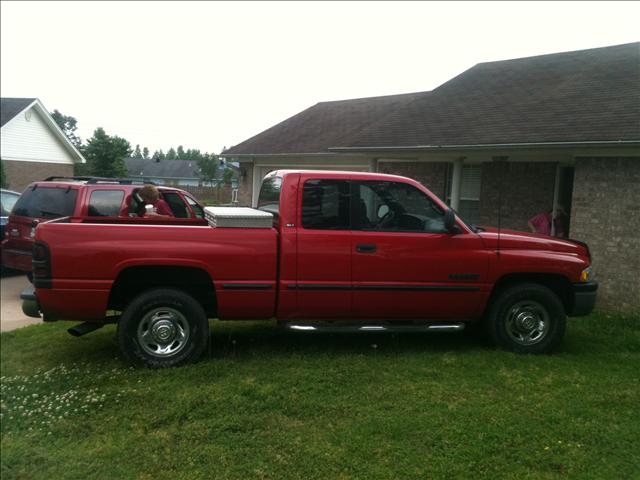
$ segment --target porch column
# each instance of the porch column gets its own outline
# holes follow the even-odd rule
[[[253,167],[252,188],[252,194],[251,205],[254,209],[257,205],[262,179],[259,174],[260,170],[254,159]]]
[[[555,180],[554,189],[552,209],[552,216],[550,236],[555,236],[556,234],[555,221],[556,213],[558,205],[559,197],[560,180],[561,170],[561,166],[559,162],[556,166]]]
[[[452,209],[458,211],[460,203],[461,190],[462,174],[463,163],[465,157],[461,157],[453,161],[452,183],[451,188],[451,198],[450,205]]]

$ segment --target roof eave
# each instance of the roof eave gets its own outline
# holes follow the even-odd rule
[[[36,99],[28,108],[36,107],[49,127],[59,139],[67,150],[76,158],[76,163],[86,163],[86,160],[83,156],[73,144],[51,116],[42,103],[37,97]]]

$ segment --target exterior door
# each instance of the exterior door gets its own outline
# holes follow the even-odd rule
[[[297,235],[297,282],[295,286],[297,293],[297,308],[296,317],[314,319],[350,318],[351,314],[351,235],[349,228],[349,184],[348,180],[332,179],[315,179],[306,173],[300,177],[299,213]]]
[[[474,234],[449,234],[444,227],[444,210],[422,191],[411,185],[399,182],[381,181],[354,181],[352,185],[352,258],[353,310],[355,318],[400,320],[405,319],[462,319],[476,316],[484,294],[482,285],[487,276],[488,258],[482,252],[481,238]]]

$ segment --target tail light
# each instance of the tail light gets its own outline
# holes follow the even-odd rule
[[[34,286],[37,288],[51,288],[51,266],[49,249],[47,243],[37,241],[33,243],[32,258]]]

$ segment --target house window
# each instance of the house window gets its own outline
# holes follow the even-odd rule
[[[460,202],[458,212],[465,222],[474,224],[479,221],[480,191],[481,191],[482,165],[464,165],[462,169],[461,192]],[[451,191],[453,167],[451,164],[448,169],[447,188],[446,203],[451,205]]]

